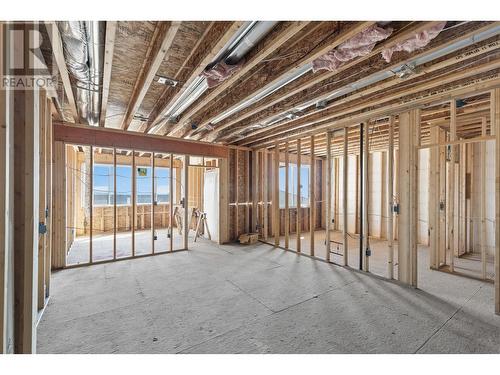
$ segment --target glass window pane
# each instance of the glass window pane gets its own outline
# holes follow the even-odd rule
[[[90,201],[91,197],[90,188],[90,147],[86,146],[66,145],[66,241],[67,251],[66,265],[85,264],[90,262]]]
[[[116,159],[117,163],[116,168],[116,183],[117,223],[116,246],[117,258],[129,257],[132,256],[132,182],[132,156],[130,150],[124,150],[116,149],[117,156]]]
[[[151,254],[153,250],[153,246],[152,241],[153,237],[152,232],[152,205],[153,201],[152,170],[152,159],[150,153],[139,152],[135,152],[136,196],[135,234],[135,255]]]
[[[114,153],[113,149],[98,148],[94,148],[93,159],[93,193],[92,216],[92,261],[96,262],[99,261],[113,259],[114,255]]]

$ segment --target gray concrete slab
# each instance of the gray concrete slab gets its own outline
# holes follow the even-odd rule
[[[43,353],[396,353],[500,353],[500,317],[493,314],[493,284],[429,270],[426,262],[428,249],[421,247],[419,251],[419,289],[408,288],[393,282],[277,249],[265,244],[220,246],[204,240],[191,245],[190,251],[64,270],[53,274],[52,297],[38,327],[38,352]],[[374,262],[374,268],[384,267]]]

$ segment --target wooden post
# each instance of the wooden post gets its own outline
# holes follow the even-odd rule
[[[342,194],[343,206],[343,233],[342,237],[343,239],[344,265],[348,267],[348,129],[349,128],[345,127],[343,137],[343,184],[342,188],[343,196]]]
[[[135,255],[135,237],[136,215],[136,173],[135,154],[135,150],[132,150],[132,200],[131,198],[132,206],[132,220],[131,225],[132,233],[131,238],[132,236],[132,257],[136,256]]]
[[[155,213],[155,178],[155,154],[153,151],[151,154],[151,180],[152,178],[151,185],[152,198],[151,207],[151,218],[150,220],[151,234],[152,254],[155,254],[155,227],[154,223]]]
[[[333,197],[332,201],[333,209],[333,217],[332,215],[333,223],[333,229],[338,231],[339,227],[339,188],[340,190],[339,181],[339,158],[335,156],[333,165],[334,171],[334,178],[332,179]]]
[[[268,194],[268,152],[264,148],[263,155],[263,168],[262,166],[263,172],[263,237],[266,242],[268,238],[268,207],[269,203]]]
[[[446,220],[447,220],[445,203],[446,201],[446,153],[446,147],[444,146],[439,148],[439,191],[438,189],[439,197],[439,232],[438,236],[439,240],[437,246],[438,258],[437,267],[446,264]],[[438,129],[440,143],[446,142],[446,132],[442,129]]]
[[[486,258],[487,253],[486,242],[486,222],[485,218],[486,210],[486,148],[486,143],[484,140],[480,145],[480,213],[480,241],[481,257],[482,269],[481,274],[483,279],[486,279]],[[482,119],[482,136],[485,136],[487,132],[487,124],[486,119],[484,116]]]
[[[331,197],[332,193],[332,181],[331,177],[332,169],[332,160],[331,149],[332,133],[327,131],[326,138],[326,149],[327,153],[326,168],[326,209],[325,230],[326,252],[326,261],[330,262],[331,249],[330,242],[331,238],[330,237],[331,213],[332,205],[332,201]]]
[[[315,152],[315,143],[314,134],[310,138],[310,155],[311,159],[310,170],[309,192],[310,196],[310,242],[310,255],[313,256],[315,255],[315,248],[314,250],[315,242],[315,237],[314,239],[315,232],[316,214],[316,210],[315,203],[316,205],[315,192],[315,182],[316,176],[315,169],[316,169],[314,156]]]
[[[45,215],[46,209],[47,186],[46,161],[46,134],[47,130],[46,123],[46,117],[45,112],[48,111],[46,99],[46,90],[41,90],[39,96],[40,103],[39,124],[39,196],[38,219],[39,223],[46,225],[46,219]],[[38,301],[37,306],[38,310],[43,309],[45,302],[45,259],[47,248],[46,233],[38,233],[38,291],[37,289]]]
[[[251,152],[252,162],[252,173],[248,176],[252,182],[252,192],[251,190],[252,198],[252,209],[251,218],[252,216],[250,232],[258,232],[257,225],[260,224],[258,217],[259,208],[258,203],[258,189],[260,177],[259,164],[259,152],[255,150]]]
[[[40,100],[39,89],[35,87],[29,90],[14,90],[13,96],[14,100],[13,128],[14,134],[14,210],[14,305],[14,353],[36,353],[37,290],[38,272],[38,222],[39,200],[39,150]],[[13,56],[16,60],[23,56],[23,45],[14,44]],[[22,30],[25,35],[29,32],[28,26]],[[21,62],[20,66],[26,66]]]
[[[234,167],[235,175],[234,181],[235,197],[235,236],[237,240],[240,234],[239,227],[240,226],[239,219],[239,151],[237,148],[235,151],[235,169]]]
[[[59,141],[55,141],[53,147],[53,162],[54,170],[53,185],[52,189],[53,193],[53,197],[51,211],[53,212],[52,235],[52,250],[51,248],[52,257],[51,268],[56,269],[60,269],[66,266],[66,167],[66,155],[64,142]]]
[[[285,203],[285,209],[284,213],[285,217],[285,222],[284,231],[285,241],[284,245],[287,250],[289,247],[289,236],[290,226],[289,203],[289,164],[289,146],[288,142],[285,142],[285,200],[284,205]]]
[[[170,245],[170,251],[173,251],[173,235],[174,231],[173,227],[174,221],[173,214],[174,216],[174,207],[173,209],[174,201],[174,171],[173,154],[170,154],[170,158],[169,179],[169,221]]]
[[[220,180],[219,185],[219,223],[218,232],[219,230],[218,243],[223,244],[228,242],[230,237],[229,226],[229,162],[228,158],[218,158],[219,172],[219,176]]]
[[[429,240],[430,254],[430,269],[439,269],[439,236],[440,232],[439,227],[440,204],[439,199],[439,181],[440,183],[439,155],[440,147],[431,147],[429,150],[429,197],[428,202],[429,230],[430,236]],[[430,126],[430,144],[439,144],[439,126]]]
[[[448,195],[447,199],[448,213],[448,243],[447,247],[450,253],[450,271],[454,272],[455,243],[454,238],[454,225],[455,217],[454,210],[455,188],[455,173],[456,153],[454,145],[450,145],[450,160],[448,172]],[[452,100],[450,104],[450,142],[456,141],[456,101]]]
[[[114,198],[113,201],[113,259],[116,259],[117,252],[116,245],[117,223],[117,209],[116,196],[117,184],[116,171],[117,165],[116,148],[113,148],[113,172],[114,170],[113,177]]]
[[[245,189],[245,233],[253,232],[255,229],[255,227],[251,229],[250,216],[250,204],[249,206],[250,198],[250,170],[249,172],[250,166],[250,152],[245,150],[245,156],[244,160],[245,164],[244,174],[244,182],[246,178]]]
[[[394,170],[394,117],[390,115],[389,120],[388,149],[387,156],[387,178],[386,182],[387,196],[387,230],[388,252],[388,275],[389,279],[394,279],[394,256],[393,241],[394,237],[393,230],[393,200],[394,194],[393,190]]]
[[[89,263],[92,264],[93,262],[93,209],[94,191],[93,187],[94,173],[94,147],[90,145],[90,151],[89,174],[89,186],[90,193],[89,208],[89,223],[90,227],[89,236]]]
[[[190,224],[188,221],[190,217],[189,214],[189,204],[188,200],[189,196],[189,175],[188,171],[189,167],[189,158],[191,158],[187,155],[184,156],[183,173],[184,197],[184,202],[183,221],[184,225],[183,240],[183,249],[188,251],[188,244],[189,228]]]
[[[369,135],[369,129],[370,127],[369,122],[366,122],[364,128],[364,142],[363,146],[364,150],[362,164],[363,162],[363,179],[362,194],[364,198],[363,201],[363,218],[362,216],[363,224],[363,251],[362,255],[363,259],[363,269],[365,272],[369,272],[369,255],[367,255],[369,248],[369,215],[368,211],[369,205]]]
[[[495,313],[500,315],[500,88],[492,90],[490,99],[491,107],[491,111],[490,124],[492,132],[494,131],[495,137],[495,258],[494,262],[495,282]]]
[[[418,193],[417,186],[418,179],[417,175],[418,171],[418,149],[417,149],[419,133],[420,112],[417,108],[399,115],[399,151],[400,203],[398,233],[398,280],[417,288],[417,213]]]
[[[273,230],[275,241],[275,246],[279,246],[280,242],[280,219],[279,196],[279,145],[276,141],[274,151],[273,186],[273,210],[274,214],[273,219]]]
[[[296,216],[296,250],[299,254],[301,251],[301,224],[302,220],[301,203],[301,139],[297,139],[297,193]]]
[[[46,217],[47,233],[47,248],[45,260],[45,296],[47,299],[50,295],[51,267],[52,237],[53,214],[52,209],[53,194],[52,185],[52,167],[53,163],[52,158],[52,149],[53,145],[52,136],[52,116],[51,111],[52,99],[47,97],[47,109],[45,113],[46,117],[47,137],[46,144],[47,186],[47,197],[46,208],[48,212],[48,216]]]

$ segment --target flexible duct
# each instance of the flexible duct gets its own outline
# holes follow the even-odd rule
[[[61,37],[65,59],[68,71],[72,79],[78,113],[82,122],[95,126],[99,124],[103,62],[103,56],[105,29],[104,22],[88,21],[65,21],[57,23]]]

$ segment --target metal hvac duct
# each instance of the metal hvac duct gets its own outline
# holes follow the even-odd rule
[[[273,29],[278,22],[274,21],[257,21],[259,22],[254,22],[249,31],[244,34],[237,44],[225,58],[225,62],[229,65],[233,65],[238,63],[257,43]]]
[[[101,98],[101,90],[103,69],[104,51],[105,22],[91,21],[62,21],[57,24],[61,37],[66,64],[71,77],[78,111],[81,121],[90,125],[97,126],[99,122]]]

